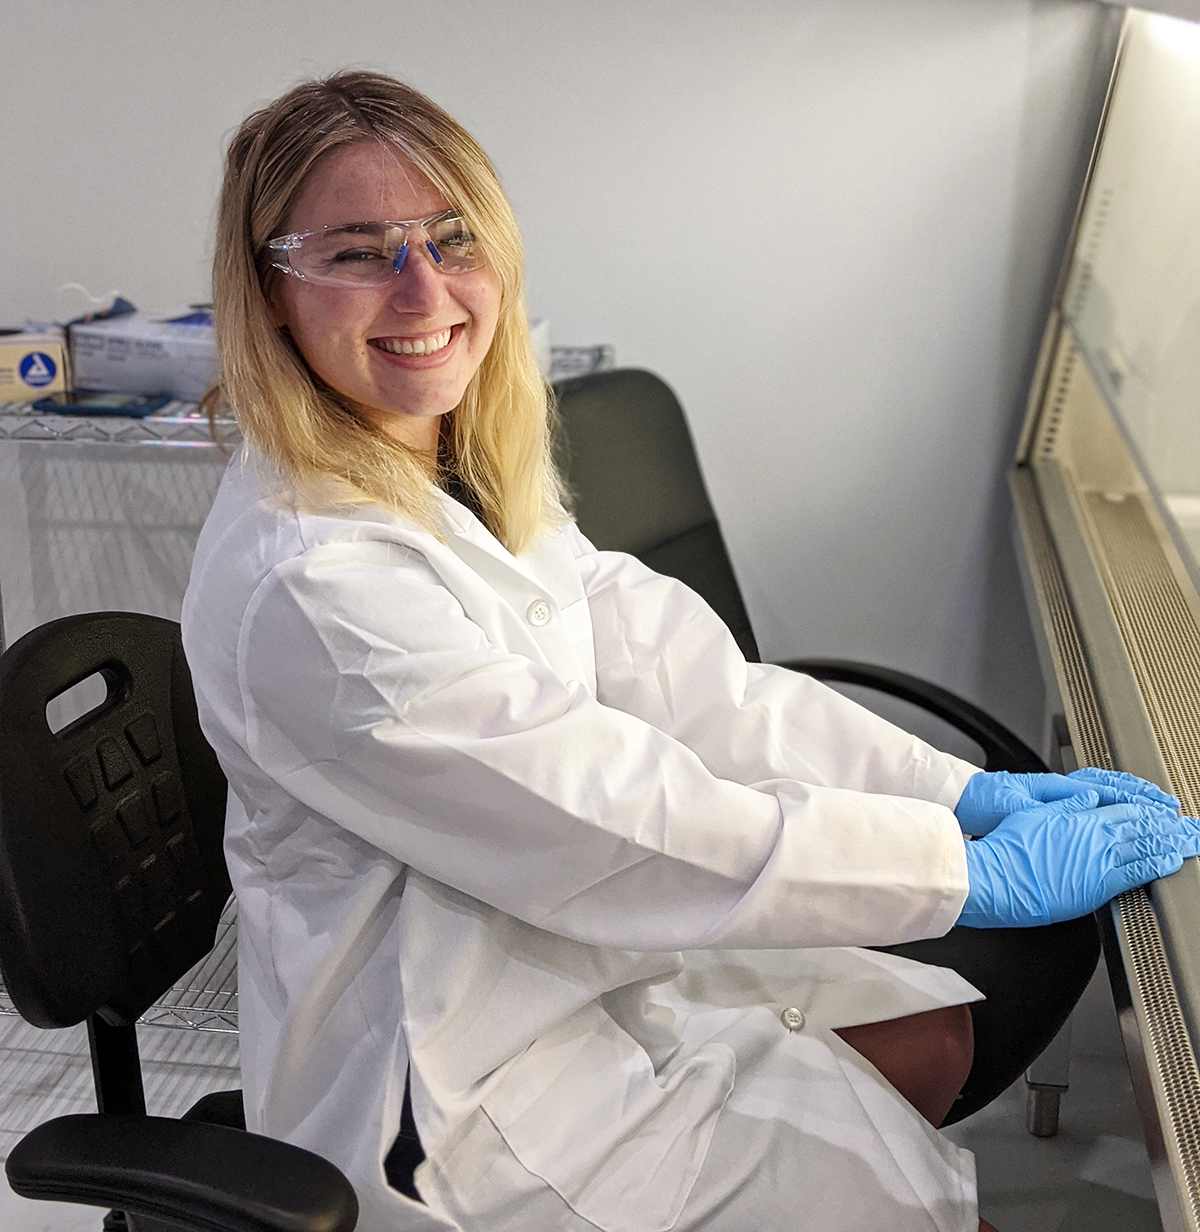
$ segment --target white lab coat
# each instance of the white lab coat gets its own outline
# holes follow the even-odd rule
[[[938,936],[956,921],[967,887],[963,842],[951,810],[974,766],[934,750],[810,679],[772,666],[747,665],[721,621],[693,592],[624,555],[596,551],[569,522],[515,559],[465,507],[444,496],[445,541],[376,506],[313,514],[281,507],[243,458],[234,458],[200,538],[182,618],[202,723],[231,782],[226,849],[238,902],[241,1057],[248,1127],[311,1148],[341,1166],[358,1190],[363,1232],[483,1225],[496,1232],[530,1226],[490,1201],[482,1150],[510,1150],[526,1174],[586,1226],[609,1232],[662,1232],[677,1225],[689,1197],[722,1171],[706,1152],[731,1091],[750,1090],[756,1055],[787,1055],[811,1135],[922,1139],[881,1164],[881,1202],[906,1185],[928,1209],[912,1227],[974,1228],[971,1158],[928,1129],[865,1062],[850,1062],[831,1029],[971,1000],[979,994],[952,972],[848,947]],[[409,1066],[415,1115],[429,1161],[416,1174],[426,1207],[388,1188],[381,1163],[396,1133]],[[880,1112],[859,1089],[822,1111],[832,1079],[803,1086],[834,1054],[901,1109]],[[778,1017],[789,1006],[806,1014],[805,1029],[790,1034]],[[811,1211],[805,1229],[827,1226]]]

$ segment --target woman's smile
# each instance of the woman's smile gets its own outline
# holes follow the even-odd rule
[[[426,361],[418,363],[402,364],[402,366],[430,367],[435,362],[440,363],[448,360],[451,343],[461,337],[462,325],[455,325],[432,333],[372,338],[368,339],[368,345],[386,356],[389,361]]]

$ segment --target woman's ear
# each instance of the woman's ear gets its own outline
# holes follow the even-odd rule
[[[264,296],[271,321],[278,328],[286,328],[288,321],[288,316],[280,292],[280,280],[276,278],[271,278],[264,289]]]

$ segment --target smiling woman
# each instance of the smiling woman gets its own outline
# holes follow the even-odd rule
[[[727,627],[692,590],[620,553],[597,552],[568,518],[550,457],[549,394],[536,372],[521,296],[521,241],[493,169],[471,138],[428,99],[383,75],[351,72],[304,84],[245,121],[229,148],[213,283],[226,398],[244,428],[246,451],[232,462],[197,545],[182,627],[202,724],[230,783],[225,847],[239,906],[240,1043],[248,1127],[314,1149],[342,1167],[360,1194],[362,1231],[613,1232],[858,1232],[977,1232],[973,1157],[937,1132],[972,1067],[974,986],[951,970],[864,948],[944,935],[965,911],[975,927],[1020,927],[1083,916],[1121,888],[1169,870],[1200,849],[1200,829],[1158,790],[1125,777],[994,776],[932,748],[807,677],[744,659]]]

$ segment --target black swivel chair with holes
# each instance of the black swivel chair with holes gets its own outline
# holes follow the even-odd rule
[[[580,529],[600,548],[629,552],[657,571],[678,578],[702,595],[726,622],[746,657],[758,661],[758,648],[711,502],[707,494],[683,411],[672,390],[656,376],[640,370],[618,370],[571,379],[555,386],[560,421],[556,455],[574,498]],[[1020,1076],[1058,1033],[1096,967],[1100,943],[1092,917],[1046,928],[977,930],[956,927],[943,938],[882,948],[921,961],[955,969],[989,998],[972,1006],[976,1045],[975,1066],[946,1123],[957,1121],[987,1104]],[[982,749],[987,770],[1046,771],[1045,763],[1014,734],[978,708],[938,686],[894,670],[838,660],[807,659],[781,665],[826,681],[866,686],[920,707],[960,730]]]
[[[99,1112],[47,1121],[20,1140],[7,1160],[8,1181],[21,1196],[115,1207],[126,1214],[131,1232],[351,1232],[358,1218],[357,1199],[348,1181],[330,1162],[296,1147],[244,1131],[240,1090],[209,1095],[180,1119],[146,1116],[135,1028],[135,1020],[211,948],[218,919],[231,888],[222,853],[226,783],[201,730],[177,623],[132,613],[93,613],[56,620],[25,635],[0,658],[0,974],[19,1013],[39,1028],[59,1028],[87,1022]],[[106,701],[56,734],[47,725],[48,701],[97,672],[107,683]]]

